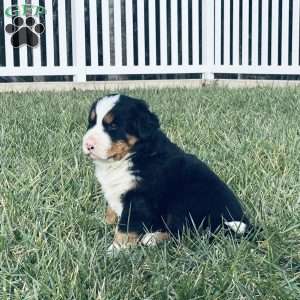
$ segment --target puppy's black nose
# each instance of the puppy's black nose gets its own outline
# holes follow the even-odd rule
[[[89,141],[87,141],[85,145],[87,150],[90,152],[90,151],[94,150],[95,146],[95,144],[93,142]]]

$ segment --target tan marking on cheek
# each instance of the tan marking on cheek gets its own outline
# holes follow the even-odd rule
[[[123,142],[119,142],[112,144],[111,148],[107,151],[108,158],[109,157],[111,157],[115,160],[119,160],[121,159],[129,152],[130,148],[127,143]]]
[[[113,122],[114,117],[112,113],[108,113],[104,116],[103,121],[107,124],[109,124]]]
[[[107,208],[105,220],[106,220],[106,223],[112,225],[117,223],[118,217],[114,210],[113,211],[109,205]]]
[[[139,236],[137,233],[125,233],[118,231],[116,231],[114,239],[114,243],[116,243],[120,245],[121,246],[125,246],[136,245],[138,242],[140,237]]]
[[[131,149],[135,144],[138,140],[135,136],[127,135],[127,140],[125,141],[120,141],[112,144],[111,148],[107,151],[107,155],[115,160],[119,160],[123,158],[125,155],[129,153]]]

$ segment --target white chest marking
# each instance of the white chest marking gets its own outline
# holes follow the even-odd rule
[[[126,155],[122,160],[118,161],[109,162],[103,161],[104,162],[98,161],[95,162],[96,168],[96,176],[99,181],[101,185],[104,196],[109,205],[117,214],[120,218],[123,208],[123,204],[121,200],[123,194],[136,186],[137,180],[138,178],[131,173],[130,169],[131,165],[131,161],[126,159]]]

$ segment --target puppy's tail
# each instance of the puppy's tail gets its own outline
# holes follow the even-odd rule
[[[263,234],[263,229],[260,227],[255,226],[247,222],[247,223],[242,222],[238,221],[232,221],[228,222],[224,222],[224,224],[230,232],[232,234],[239,237],[244,237],[249,240],[254,241],[258,241],[263,239],[262,232]]]

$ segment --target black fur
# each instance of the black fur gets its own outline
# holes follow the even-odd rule
[[[172,143],[160,129],[158,118],[150,111],[144,101],[121,95],[120,100],[112,110],[117,127],[112,134],[114,141],[119,134],[119,139],[124,139],[127,134],[136,136],[138,141],[131,150],[132,172],[141,179],[136,188],[125,193],[122,200],[124,207],[118,226],[118,230],[141,233],[146,230],[153,231],[169,231],[177,236],[185,227],[196,228],[201,227],[214,232],[223,226],[225,221],[240,221],[248,225],[248,231],[251,227],[237,198],[227,185],[204,163],[191,154],[184,153],[176,144]]]

